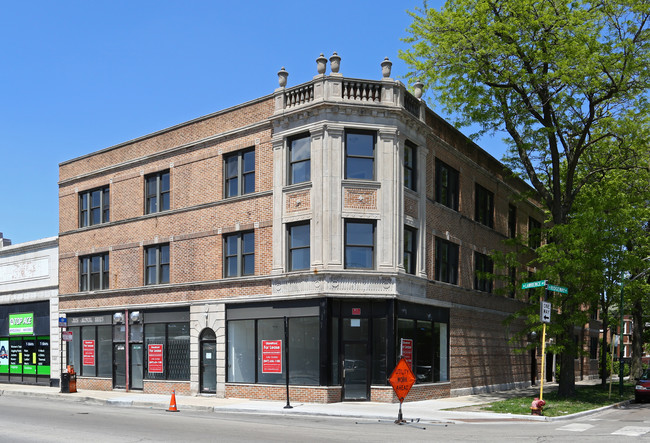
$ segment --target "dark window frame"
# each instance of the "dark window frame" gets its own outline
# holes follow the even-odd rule
[[[230,154],[224,155],[223,171],[224,175],[224,198],[231,198],[253,193],[255,192],[255,171],[256,165],[255,152],[255,148],[251,147]],[[251,170],[246,170],[246,160],[252,152],[253,166]],[[236,173],[229,175],[229,163],[236,161]],[[247,190],[246,184],[251,182],[248,180],[252,180],[252,190]]]
[[[460,186],[459,179],[459,171],[442,161],[436,158],[435,192],[435,201],[453,210],[458,211],[459,207],[459,190]]]
[[[344,174],[345,179],[360,180],[368,180],[372,181],[376,180],[376,168],[377,146],[377,132],[374,131],[351,129],[345,129],[345,147],[344,151],[345,155]],[[351,144],[348,140],[348,135],[368,135],[373,137],[373,149],[372,156],[352,154],[349,152]],[[348,168],[352,159],[370,160],[372,164],[371,178],[360,178],[352,177]]]
[[[532,217],[529,217],[528,226],[528,247],[534,250],[541,246],[542,238],[542,223]]]
[[[510,204],[508,210],[508,238],[515,238],[517,234],[517,206]]]
[[[288,160],[288,166],[287,171],[288,175],[287,180],[287,184],[297,184],[311,181],[311,135],[308,133],[301,134],[290,137],[287,141],[288,148],[287,152]],[[309,152],[308,158],[294,159],[293,153],[294,142],[307,139],[310,147]],[[307,165],[308,171],[306,180],[295,180],[294,175],[294,171],[297,166],[301,166],[306,163]]]
[[[171,180],[170,169],[147,175],[145,178],[145,214],[151,214],[166,211],[170,209],[170,198]],[[149,182],[155,179],[155,187],[156,189],[154,193],[149,193]],[[167,176],[168,187],[164,189],[164,176]],[[150,210],[151,202],[154,202],[156,209],[154,210]],[[169,197],[165,200],[164,196],[168,196]]]
[[[247,230],[223,235],[223,278],[230,278],[255,275],[255,235],[254,230]],[[228,254],[228,242],[233,238],[237,243],[237,250],[235,254]],[[235,275],[231,275],[229,272],[229,266],[230,260],[236,260],[237,267],[237,271]],[[253,272],[246,272],[245,265],[247,258],[252,256],[253,263]],[[252,252],[246,252],[245,249],[247,245],[245,242],[249,234],[252,234]]]
[[[494,264],[492,259],[486,255],[475,251],[474,256],[474,289],[492,294],[493,286],[493,282],[492,278],[483,278],[478,274],[485,273],[493,274],[494,270]]]
[[[436,237],[435,252],[436,256],[435,267],[435,280],[451,284],[458,285],[459,248],[459,245],[443,239],[439,237]]]
[[[168,284],[171,280],[170,276],[171,266],[170,268],[171,256],[171,250],[169,242],[145,247],[144,251],[145,279],[145,285],[151,285]],[[155,263],[151,264],[148,261],[149,251],[155,251]],[[149,278],[150,273],[149,272],[150,269],[155,269],[155,278],[153,282]],[[161,258],[165,255],[163,253],[165,248],[167,248],[167,254],[170,260],[166,262]],[[165,275],[164,271],[165,267],[167,270],[167,279],[165,282],[164,275]]]
[[[110,263],[109,252],[90,255],[79,257],[79,292],[86,292],[98,290],[109,289],[110,285],[109,276],[110,278]],[[92,266],[95,259],[99,260],[99,272],[93,272]],[[93,275],[98,274],[99,287],[93,287]]]
[[[404,146],[404,186],[412,191],[417,192],[417,146],[413,143],[407,140]],[[411,155],[407,155],[408,152]],[[410,157],[410,161],[408,160]]]
[[[304,221],[300,222],[294,223],[287,225],[287,241],[288,261],[287,265],[288,271],[293,271],[306,270],[310,269],[311,265],[310,251],[311,231],[310,221]],[[307,226],[307,244],[293,245],[293,241],[294,236],[293,231],[295,228],[299,228]],[[306,249],[309,258],[306,266],[299,267],[295,267],[294,252],[304,251]]]
[[[417,253],[417,229],[410,226],[404,226],[404,241],[403,262],[406,273],[411,274],[416,274]],[[411,240],[410,245],[407,239],[407,235],[411,235]]]
[[[345,219],[344,224],[344,269],[375,269],[376,265],[376,256],[375,258],[377,244],[376,233],[376,220]],[[348,243],[348,229],[351,224],[366,225],[372,227],[372,245],[357,243]],[[370,251],[371,261],[372,262],[369,267],[363,266],[348,266],[348,260],[350,249],[362,249]]]
[[[78,220],[80,229],[81,228],[110,222],[110,186],[102,186],[104,187],[95,188],[87,191],[79,192],[79,220]],[[99,197],[99,204],[95,205],[93,202],[93,196],[96,192]],[[93,215],[93,211],[98,209],[99,219],[97,221]]]
[[[480,223],[490,228],[494,228],[494,193],[486,188],[477,183],[475,185],[475,220]]]

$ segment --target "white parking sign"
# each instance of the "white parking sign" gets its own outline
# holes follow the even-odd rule
[[[551,315],[551,303],[549,302],[542,302],[541,304],[540,321],[544,323],[550,323]]]

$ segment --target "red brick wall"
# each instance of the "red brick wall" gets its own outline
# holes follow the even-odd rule
[[[248,398],[266,400],[286,401],[286,386],[282,385],[265,385],[259,384],[255,385],[235,384],[226,384],[226,398]],[[341,387],[310,387],[290,386],[289,391],[289,395],[290,401],[316,403],[329,403],[341,401]]]

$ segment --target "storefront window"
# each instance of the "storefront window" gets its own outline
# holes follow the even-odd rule
[[[434,323],[434,342],[438,343],[435,353],[435,361],[437,362],[436,369],[437,369],[434,374],[434,381],[448,381],[448,334],[447,330],[448,326],[446,323]]]
[[[147,324],[145,327],[145,345],[146,361],[156,360],[156,364],[152,365],[150,364],[147,372],[145,378],[152,380],[163,380],[166,378],[164,370],[165,361],[164,354],[166,352],[165,339],[166,324]],[[158,366],[157,362],[157,357],[153,357],[153,354],[158,354],[159,352],[163,360]]]
[[[373,331],[372,383],[375,384],[385,385],[388,377],[386,372],[387,360],[387,339],[386,330],[387,320],[384,316],[380,318],[374,318],[372,327]]]
[[[169,363],[168,368],[168,379],[177,380],[189,380],[190,376],[190,369],[189,365],[190,353],[190,344],[189,323],[168,323],[168,359]]]
[[[97,376],[102,377],[112,377],[112,335],[111,326],[107,325],[105,326],[97,326]]]
[[[417,339],[415,345],[416,364],[414,370],[417,381],[421,383],[432,382],[433,380],[433,346],[432,323],[429,321],[419,321],[417,323]]]
[[[103,326],[94,326],[74,327],[68,328],[73,334],[73,340],[68,343],[67,352],[68,353],[67,364],[73,365],[78,375],[86,377],[112,377],[112,329],[110,325]]]
[[[228,321],[228,381],[233,382],[255,383],[255,320]]]
[[[302,318],[289,318],[289,359],[290,363],[289,368],[289,376],[291,384],[307,385],[319,385],[319,321],[318,317],[304,317]]]
[[[77,368],[79,375],[86,376],[96,376],[96,342],[95,327],[81,327],[82,345],[82,364],[81,371]]]
[[[285,379],[286,364],[282,364],[281,373],[264,371],[263,351],[262,351],[263,341],[271,341],[280,340],[284,341],[284,330],[283,319],[268,319],[264,320],[258,320],[258,356],[257,360],[258,376],[258,383],[282,383]],[[282,354],[284,354],[284,348],[282,348]],[[284,360],[284,355],[282,355],[282,359]]]

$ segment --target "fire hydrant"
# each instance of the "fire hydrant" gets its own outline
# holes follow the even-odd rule
[[[539,415],[539,416],[543,415],[543,407],[544,407],[546,403],[544,400],[540,400],[539,398],[535,398],[532,402],[530,409],[531,409],[531,415]]]

